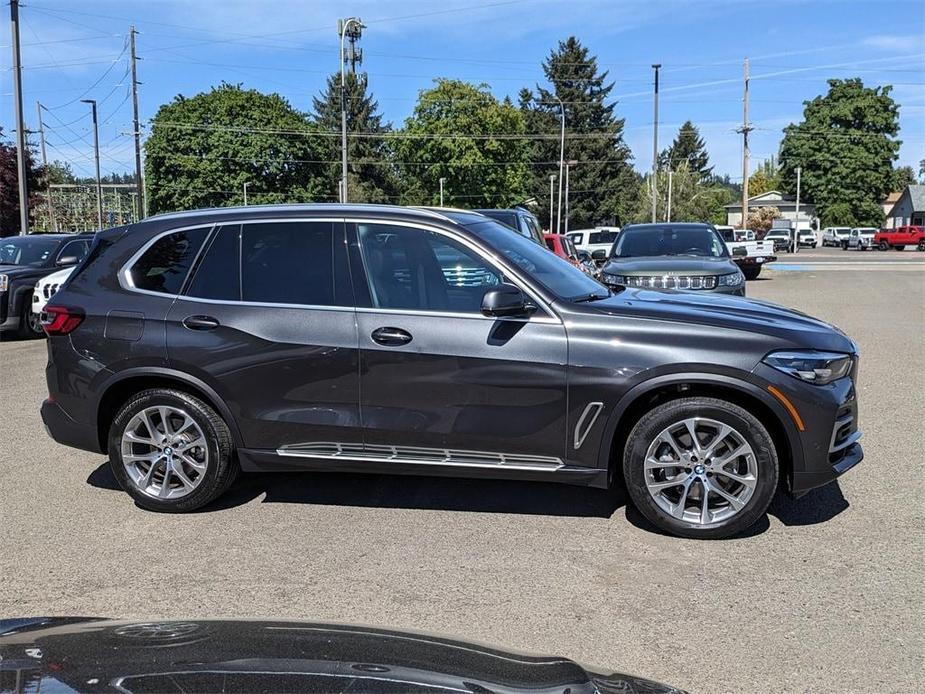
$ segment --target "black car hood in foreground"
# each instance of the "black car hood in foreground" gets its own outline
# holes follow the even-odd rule
[[[16,691],[145,692],[476,692],[615,692],[647,694],[670,694],[681,690],[625,675],[595,673],[566,658],[521,655],[428,635],[351,626],[279,621],[170,621],[141,623],[80,618],[43,618],[0,621],[0,692]]]
[[[781,339],[781,348],[787,347],[824,350],[846,353],[857,353],[857,345],[840,330],[825,322],[795,310],[767,302],[711,292],[635,289],[627,289],[615,293],[608,298],[580,305],[612,315],[629,316],[683,322],[769,335]]]
[[[703,276],[733,273],[737,271],[737,267],[727,257],[665,256],[655,256],[651,257],[629,257],[625,258],[615,257],[609,258],[603,268],[603,272],[620,275],[653,274],[689,276]]]

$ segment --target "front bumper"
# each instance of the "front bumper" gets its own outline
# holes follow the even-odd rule
[[[41,416],[47,432],[52,439],[61,444],[96,453],[102,452],[95,427],[75,421],[64,410],[59,404],[50,399],[46,399],[41,405]]]
[[[824,386],[813,385],[785,375],[762,363],[753,372],[785,396],[795,408],[803,425],[802,432],[795,425],[790,441],[792,466],[787,486],[793,496],[798,497],[817,487],[830,483],[862,461],[864,456],[860,440],[862,434],[858,426],[858,406],[855,386],[857,369],[856,363],[849,376]]]

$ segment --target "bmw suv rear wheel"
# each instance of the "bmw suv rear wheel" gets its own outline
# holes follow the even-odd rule
[[[635,505],[648,520],[670,533],[690,538],[715,539],[737,534],[751,527],[766,510],[776,489],[778,477],[778,460],[772,439],[761,422],[745,410],[731,403],[714,398],[694,397],[667,402],[646,413],[633,428],[626,445],[623,464],[628,491]]]
[[[140,392],[121,407],[111,426],[108,446],[112,470],[122,487],[142,507],[153,511],[175,512],[190,511],[205,505],[225,492],[233,481],[238,470],[231,435],[225,422],[212,408],[201,400],[182,391],[157,388]]]

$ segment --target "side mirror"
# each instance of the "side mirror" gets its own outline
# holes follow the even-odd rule
[[[738,246],[733,248],[732,253],[733,257],[734,256],[742,257],[747,256],[747,249],[744,247]]]
[[[607,259],[608,255],[607,251],[603,249],[599,249],[592,252],[592,259],[596,261],[604,261]]]
[[[57,259],[56,266],[64,266],[75,265],[79,262],[77,256],[63,256]]]
[[[509,284],[503,284],[488,289],[483,296],[481,311],[484,315],[496,317],[515,316],[522,316],[531,313],[535,308],[527,300],[522,291],[516,286]]]

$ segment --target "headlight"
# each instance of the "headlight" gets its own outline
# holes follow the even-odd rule
[[[719,276],[718,281],[719,286],[737,286],[741,284],[745,281],[744,274],[740,271]]]
[[[602,280],[605,284],[612,284],[625,285],[625,278],[624,276],[607,273],[606,272],[601,274]]]
[[[765,364],[806,382],[822,385],[830,383],[847,375],[851,369],[852,359],[850,355],[839,353],[811,351],[783,351],[770,354],[763,360]]]
[[[8,288],[8,276],[5,274],[0,274],[0,292],[5,292]]]

